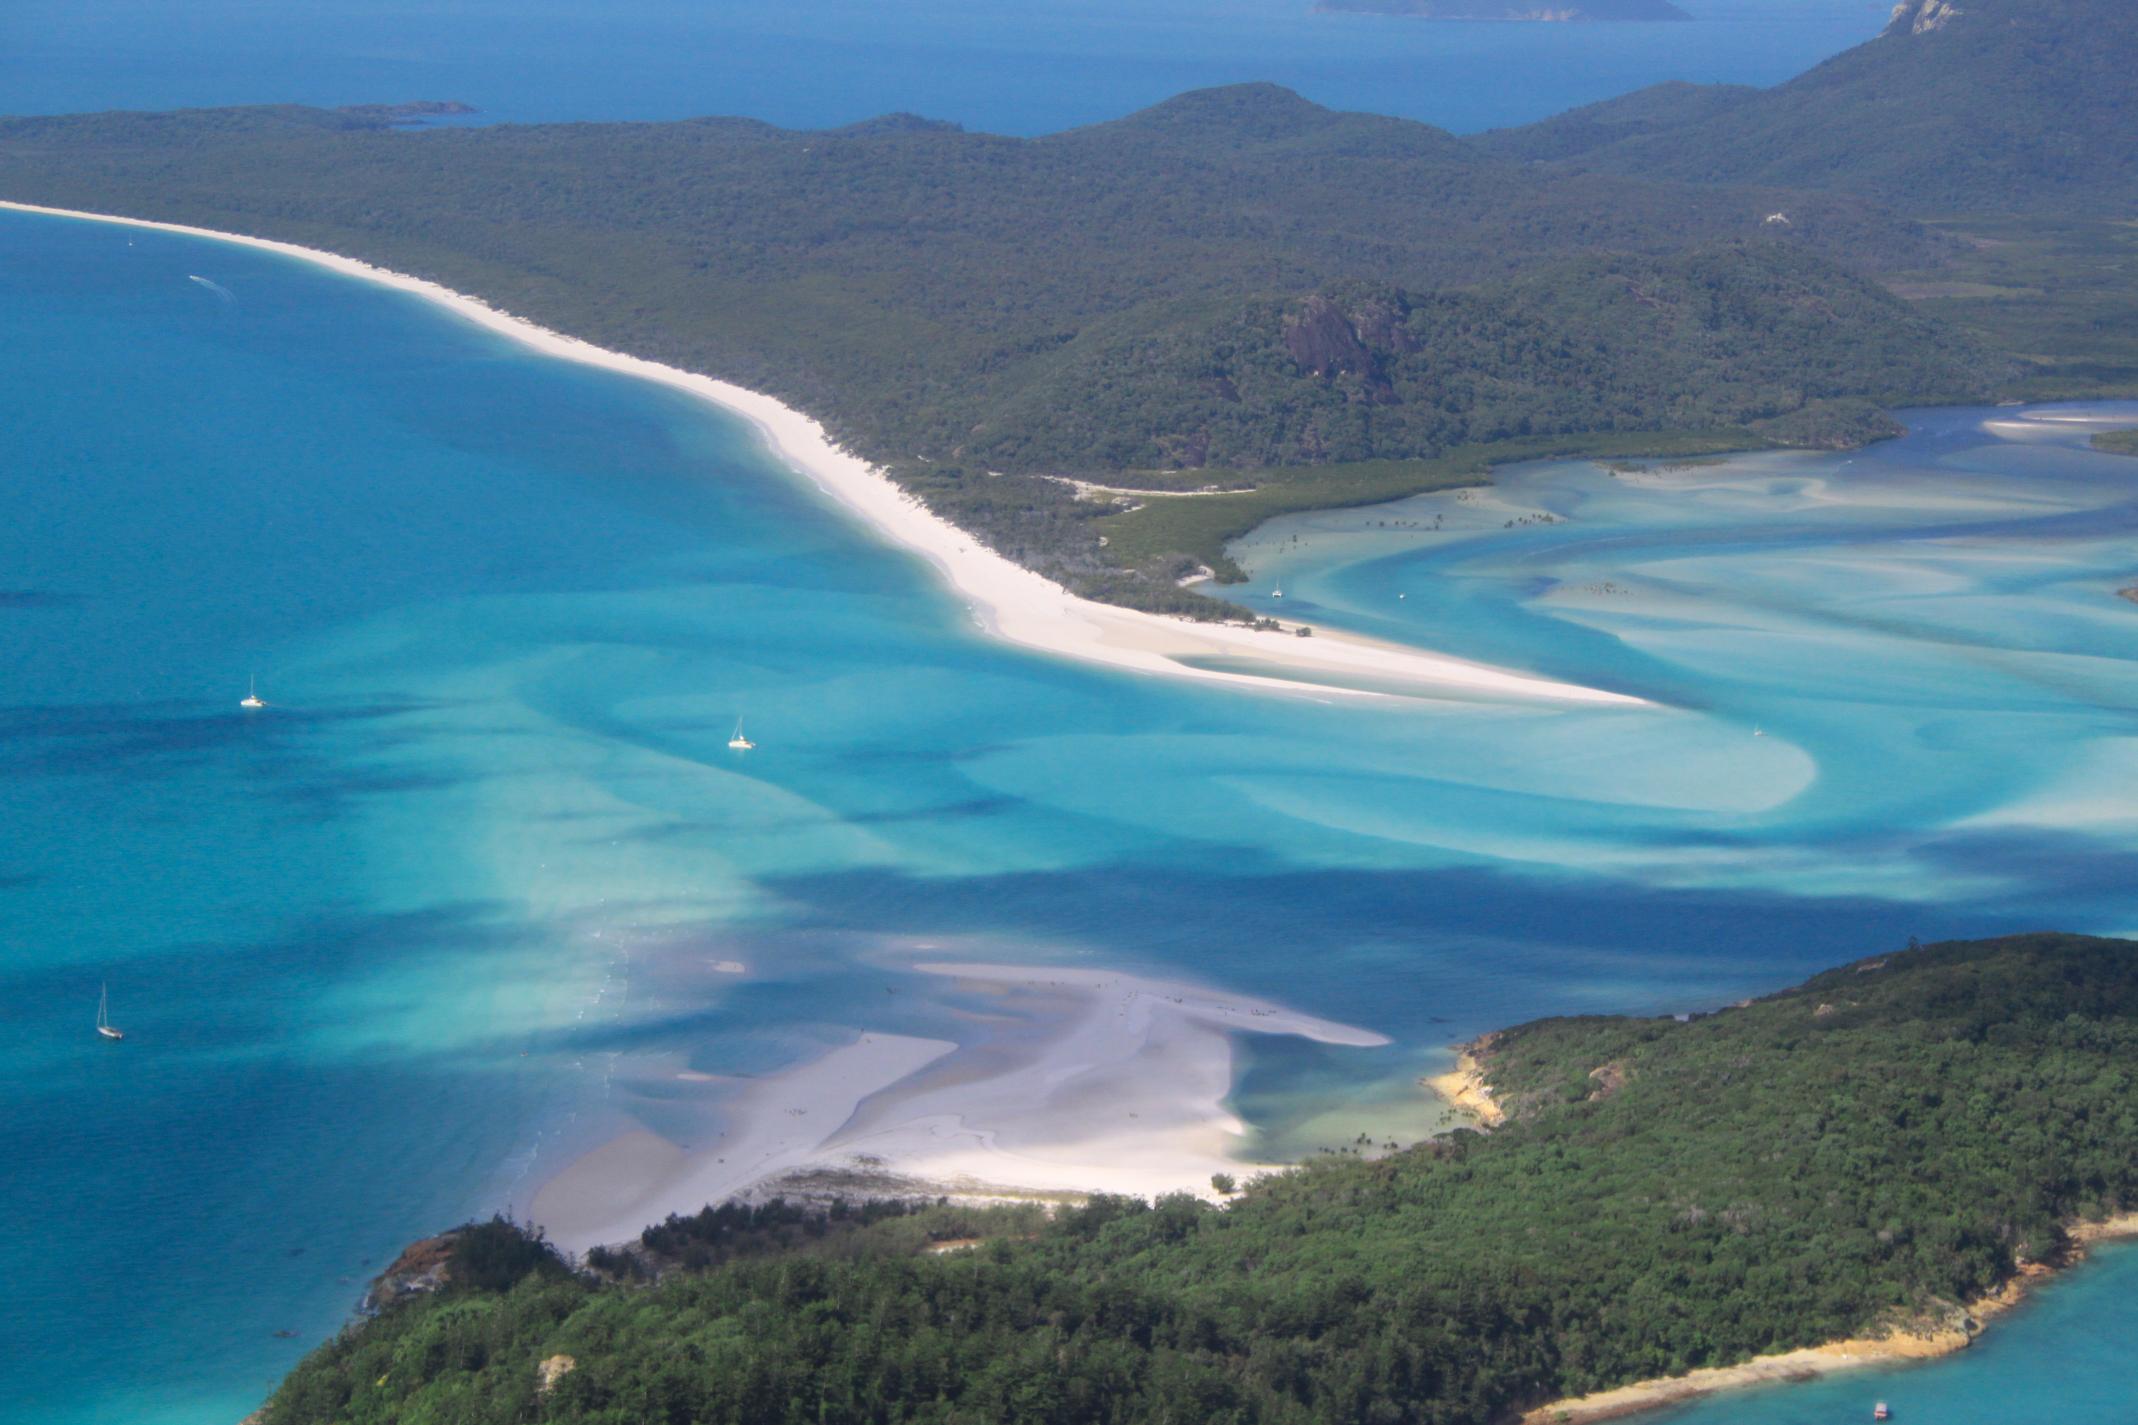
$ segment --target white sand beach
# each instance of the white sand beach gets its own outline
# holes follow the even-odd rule
[[[434,282],[301,245],[183,225],[0,200],[0,209],[100,222],[230,242],[306,261],[333,271],[411,293],[544,354],[650,380],[699,397],[754,424],[771,450],[886,539],[926,558],[966,601],[979,627],[1025,648],[1143,673],[1203,679],[1270,692],[1369,697],[1405,695],[1640,706],[1640,699],[1515,672],[1318,627],[1311,638],[1158,616],[1085,600],[987,548],[972,536],[927,511],[876,467],[835,445],[819,423],[771,397],[716,379],[592,345],[516,317]]]
[[[825,1144],[864,1099],[904,1080],[956,1048],[951,1042],[885,1034],[862,1034],[856,1041],[796,1067],[746,1083],[726,1104],[725,1131],[710,1145],[690,1150],[643,1129],[628,1132],[575,1160],[539,1190],[527,1214],[565,1248],[575,1250],[628,1239],[673,1212],[690,1213],[748,1191],[752,1187],[823,1162]]]
[[[1235,1155],[1245,1127],[1224,1105],[1233,1081],[1232,1033],[1300,1035],[1324,1043],[1369,1047],[1388,1043],[1383,1036],[1244,997],[1110,971],[935,962],[912,968],[948,978],[991,1003],[981,1038],[963,1047],[937,1040],[870,1034],[805,1064],[750,1082],[723,1105],[724,1135],[710,1146],[687,1150],[643,1129],[627,1132],[570,1165],[537,1194],[529,1216],[574,1250],[633,1237],[645,1224],[774,1184],[803,1169],[889,1173],[958,1195],[1194,1192],[1210,1198],[1212,1174],[1250,1175],[1268,1167]]]

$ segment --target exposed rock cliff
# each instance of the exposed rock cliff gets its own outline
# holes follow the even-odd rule
[[[381,1310],[411,1297],[437,1292],[446,1285],[456,1243],[465,1229],[455,1230],[413,1242],[371,1283],[362,1300],[360,1310],[366,1315],[374,1315]]]
[[[1901,34],[1920,35],[1942,28],[1963,12],[1952,0],[1898,0],[1885,33],[1889,35]]]

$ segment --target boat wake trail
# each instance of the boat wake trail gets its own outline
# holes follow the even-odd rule
[[[214,281],[203,276],[188,274],[188,280],[206,288],[216,295],[220,300],[226,303],[231,303],[235,301],[234,295],[226,288]]]

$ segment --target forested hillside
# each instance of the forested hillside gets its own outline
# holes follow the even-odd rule
[[[2138,7],[2127,0],[1906,0],[1885,33],[1772,90],[1669,84],[1573,111],[1535,125],[1486,135],[1476,141],[1481,151],[1505,158],[1566,161],[1579,169],[1711,183],[1770,183],[1857,192],[1918,216],[1957,213],[2138,215]]]
[[[1535,435],[1748,426],[1779,444],[1852,445],[1898,429],[1862,406],[1916,404],[1991,391],[2002,363],[1980,346],[1944,331],[1872,281],[1846,273],[1790,244],[1756,237],[1671,256],[1595,256],[1550,263],[1524,275],[1453,291],[1417,292],[1371,282],[1334,285],[1299,299],[1252,301],[1200,320],[1097,327],[1066,343],[968,433],[965,456],[1002,469],[1268,467],[1438,454],[1462,446]],[[1820,430],[1817,403],[1859,397],[1853,416]]]
[[[363,113],[281,108],[0,121],[0,196],[292,239],[434,278],[582,338],[764,388],[806,409],[995,546],[1086,592],[1148,606],[1226,611],[1174,585],[1193,549],[1098,541],[1098,509],[1044,476],[1197,467],[1294,469],[1361,460],[1432,461],[1496,440],[1590,435],[1617,451],[1626,432],[1729,431],[1736,444],[1838,442],[1883,432],[1876,403],[1972,399],[1992,389],[2003,364],[1885,298],[1857,275],[1867,267],[1935,266],[1951,243],[1856,197],[1663,184],[1501,163],[1424,124],[1324,109],[1269,85],[1194,92],[1117,122],[1030,141],[978,135],[902,115],[831,133],[787,132],[749,121],[402,130]]]
[[[1371,1160],[1341,1153],[1251,1185],[1221,1210],[1183,1196],[1153,1204],[1102,1198],[1041,1225],[1030,1209],[798,1218],[728,1209],[656,1228],[631,1258],[604,1253],[605,1279],[574,1273],[495,1226],[469,1235],[471,1260],[445,1288],[350,1329],[299,1366],[263,1413],[267,1425],[491,1425],[527,1421],[844,1425],[848,1422],[1433,1422],[1476,1425],[1573,1393],[1887,1327],[1951,1323],[2028,1263],[2061,1258],[2067,1225],[2138,1206],[2138,943],[2041,934],[1896,952],[1828,973],[1771,998],[1693,1018],[1548,1020],[1494,1035],[1481,1052],[1508,1121]],[[969,1246],[931,1254],[930,1239]]]

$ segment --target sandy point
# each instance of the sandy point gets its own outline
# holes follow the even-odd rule
[[[1272,694],[1507,701],[1632,708],[1652,706],[1640,699],[1323,628],[1308,637],[1159,616],[1086,600],[988,548],[973,536],[930,512],[876,466],[835,444],[819,422],[763,393],[566,336],[426,279],[298,244],[173,223],[0,200],[0,209],[127,226],[226,242],[277,254],[417,296],[543,354],[652,381],[690,394],[754,425],[770,450],[886,541],[926,559],[970,605],[981,628],[1025,649],[1133,672],[1199,680]]]
[[[795,1191],[867,1195],[948,1195],[976,1199],[1080,1196],[1105,1191],[1152,1197],[1176,1191],[1216,1197],[1213,1176],[1244,1176],[1278,1167],[1241,1153],[1248,1129],[1228,1107],[1234,1076],[1233,1036],[1245,1033],[1299,1036],[1334,1045],[1372,1049],[1390,1042],[1382,1035],[1246,996],[1116,971],[935,961],[912,967],[988,1001],[988,1013],[970,1017],[976,1037],[964,1044],[873,1032],[787,1070],[746,1081],[719,1104],[722,1131],[710,1141],[685,1146],[635,1127],[568,1165],[538,1191],[529,1216],[572,1250],[630,1239],[651,1222],[729,1199]]]

